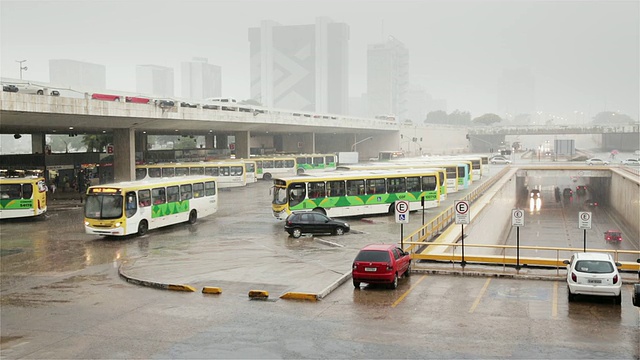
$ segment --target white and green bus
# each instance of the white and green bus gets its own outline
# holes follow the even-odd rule
[[[218,179],[217,184],[218,188],[222,188],[241,187],[246,186],[247,182],[251,182],[251,176],[247,177],[247,163],[241,160],[220,160],[222,161],[200,162],[168,163],[141,165],[136,165],[136,180],[141,180],[159,178],[169,178],[194,175],[204,175],[216,177]],[[248,166],[254,170],[252,177],[255,179],[255,166]]]
[[[253,157],[250,159],[256,162],[256,173],[258,179],[270,180],[275,177],[297,175],[297,169],[296,158],[287,154],[286,156]]]
[[[295,155],[297,166],[297,174],[311,174],[319,172],[327,171],[331,171],[336,169],[337,162],[337,158],[336,154],[297,154]]]
[[[395,200],[408,200],[410,204],[410,210],[417,210],[422,208],[421,199],[425,199],[425,209],[439,206],[439,177],[437,171],[420,169],[396,169],[394,170],[379,170],[335,172],[312,176],[300,176],[285,178],[275,178],[272,202],[272,210],[275,218],[283,220],[293,211],[317,211],[333,217],[364,215],[372,214],[393,213]]]
[[[90,234],[108,236],[121,236],[135,234],[142,235],[146,234],[148,230],[184,222],[194,224],[199,217],[204,217],[214,214],[218,208],[218,195],[216,178],[208,176],[187,176],[168,179],[164,178],[125,182],[92,186],[87,190],[84,211],[84,219],[85,233]]]

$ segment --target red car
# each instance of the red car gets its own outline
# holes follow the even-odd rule
[[[352,267],[352,274],[353,284],[355,288],[360,288],[361,281],[370,284],[375,283],[388,284],[391,289],[397,288],[398,282],[398,278],[402,276],[410,277],[411,258],[409,253],[405,252],[396,245],[382,244],[371,244],[361,249],[354,261]]]
[[[614,241],[621,242],[622,240],[622,235],[620,231],[618,230],[609,230],[604,233],[604,238],[607,242]]]
[[[138,97],[134,97],[128,96],[126,97],[125,98],[126,102],[134,103],[147,104],[152,100],[148,98]]]
[[[113,101],[120,101],[120,97],[121,98],[119,95],[103,94],[93,93],[92,95],[92,99],[100,100]]]

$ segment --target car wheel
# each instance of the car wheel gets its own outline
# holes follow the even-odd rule
[[[344,229],[341,227],[337,227],[334,232],[335,235],[339,235],[339,236],[344,234]]]
[[[358,289],[360,288],[360,284],[362,284],[358,281],[354,280],[353,281],[354,288]]]
[[[291,236],[295,238],[299,238],[300,237],[302,233],[300,228],[294,228],[291,233]]]
[[[622,302],[622,293],[618,294],[620,295],[614,297],[614,302],[616,305],[620,305]]]
[[[192,210],[189,215],[188,223],[191,224],[195,224],[197,220],[197,212],[196,210]]]
[[[37,95],[43,95],[44,94],[43,90],[37,90]]]
[[[568,290],[568,301],[571,302],[575,300],[575,295],[571,293],[570,289],[566,289]]]
[[[148,224],[146,220],[142,220],[139,224],[138,229],[138,233],[137,231],[138,236],[142,236],[146,234],[148,230]]]
[[[395,275],[394,273],[394,278],[392,283],[390,284],[390,288],[392,289],[396,289],[398,285],[398,277],[397,272]]]
[[[270,173],[266,173],[264,174],[263,175],[263,179],[268,181],[272,179],[272,175]]]
[[[409,265],[404,275],[406,277],[410,277],[411,275],[411,262],[409,262]]]

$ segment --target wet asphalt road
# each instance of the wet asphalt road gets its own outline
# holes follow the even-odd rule
[[[321,301],[249,300],[243,280],[224,282],[224,291],[221,295],[175,292],[142,287],[124,282],[117,274],[117,267],[126,259],[183,251],[203,240],[219,242],[219,251],[231,259],[239,255],[234,243],[240,241],[260,242],[305,256],[319,252],[326,254],[331,251],[325,244],[313,238],[291,239],[270,215],[267,183],[257,183],[246,188],[220,192],[220,202],[234,207],[225,207],[212,217],[200,220],[195,226],[180,225],[151,232],[143,238],[103,239],[83,234],[81,210],[69,206],[54,207],[44,220],[10,221],[1,223],[0,355],[3,359],[158,358],[579,358],[636,359],[640,357],[640,312],[630,302],[631,285],[623,286],[623,304],[619,307],[604,299],[588,298],[568,304],[564,282],[415,274],[401,281],[398,289],[390,290],[379,287],[365,287],[355,291],[349,281]],[[376,217],[372,223],[355,219],[351,221],[354,233],[339,237],[323,237],[356,251],[363,243],[399,240],[397,225],[385,217]]]

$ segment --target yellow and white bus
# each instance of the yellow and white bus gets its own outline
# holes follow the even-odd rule
[[[44,177],[9,177],[7,178],[0,178],[0,219],[31,217],[42,215],[47,211],[47,187]]]
[[[296,158],[292,156],[272,156],[268,157],[255,157],[250,158],[256,162],[257,174],[258,179],[270,180],[275,177],[288,176],[292,176],[297,174],[297,167]]]
[[[218,188],[225,188],[246,186],[247,180],[244,162],[239,160],[225,160],[216,162],[203,162],[167,163],[148,165],[136,165],[136,180],[141,180],[157,178],[171,178],[180,176],[201,175],[213,176],[217,178]]]
[[[317,211],[333,217],[364,215],[372,214],[393,213],[395,209],[394,204],[396,200],[408,200],[410,204],[410,210],[422,209],[421,198],[425,198],[425,209],[439,206],[439,177],[437,171],[422,169],[396,169],[394,170],[379,170],[335,172],[312,176],[300,176],[274,179],[274,188],[272,202],[272,210],[275,218],[283,220],[293,211]]]
[[[142,235],[146,234],[148,230],[184,222],[195,223],[199,217],[204,217],[214,214],[218,208],[218,195],[216,178],[208,176],[188,176],[169,179],[164,178],[99,185],[89,187],[84,208],[84,219],[85,233],[90,234],[108,236],[121,236],[135,234]]]

